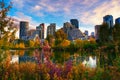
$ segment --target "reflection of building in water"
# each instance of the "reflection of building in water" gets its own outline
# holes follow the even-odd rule
[[[11,58],[10,64],[11,63],[19,63],[19,55],[13,55]]]
[[[96,63],[97,60],[96,57],[93,57],[89,56],[89,60],[87,60],[89,61],[85,60],[81,63],[83,64],[87,67],[94,68],[96,68],[97,64]]]
[[[76,65],[77,64],[81,63],[87,67],[94,68],[98,65],[96,64],[97,62],[96,56],[94,57],[90,57],[92,56],[87,57],[79,56],[74,58],[74,56],[72,56],[71,55],[70,60],[74,61],[76,61]],[[74,60],[74,59],[75,59],[76,60]]]

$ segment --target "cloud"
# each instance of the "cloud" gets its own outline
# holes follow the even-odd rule
[[[24,2],[26,1],[22,0],[10,0],[13,2],[13,6],[17,8],[23,8],[24,6]]]
[[[42,9],[42,7],[38,5],[35,5],[32,10],[34,11],[38,11]]]
[[[25,21],[29,22],[30,26],[30,28],[33,28],[39,24],[40,23],[38,23],[31,18],[33,17],[23,14],[25,13],[20,12],[16,12],[16,15],[12,17],[15,19],[16,19],[16,23],[19,24],[19,22],[24,20]]]
[[[80,17],[80,20],[84,23],[96,25],[97,24],[102,24],[103,20],[103,16],[108,15],[113,15],[114,19],[120,16],[120,11],[119,13],[120,7],[118,7],[120,3],[120,1],[118,0],[110,0],[112,1],[108,0],[110,1],[102,2],[102,4],[91,10],[87,12],[84,12],[84,15]]]
[[[114,19],[120,16],[120,11],[119,3],[120,5],[120,0],[33,0],[12,0],[14,3],[15,7],[19,12],[19,10],[24,13],[16,13],[17,15],[13,16],[21,20],[26,20],[30,22],[30,25],[35,26],[38,24],[37,19],[32,18],[35,17],[36,17],[40,20],[44,22],[50,21],[51,18],[56,20],[56,22],[61,23],[64,21],[68,20],[72,18],[76,18],[79,19],[80,25],[81,23],[80,28],[85,29],[88,29],[88,27],[86,28],[86,25],[89,25],[89,29],[91,30],[93,29],[95,25],[102,24],[103,18],[103,16],[108,15],[108,14],[113,15]],[[20,9],[18,8],[22,8],[22,10]],[[28,16],[29,15],[31,16]]]

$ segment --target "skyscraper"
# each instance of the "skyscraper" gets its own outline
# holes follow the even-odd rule
[[[84,34],[88,36],[88,30],[85,30]]]
[[[94,32],[91,32],[91,37],[94,37]]]
[[[109,27],[109,28],[113,27],[113,16],[111,15],[107,15],[103,17],[103,23],[107,23]]]
[[[74,28],[72,24],[71,26],[71,23],[67,22],[63,24],[63,28],[64,32],[68,35],[68,32]]]
[[[115,24],[120,24],[120,17],[115,20]]]
[[[110,30],[109,31],[109,39],[112,40],[113,40],[112,33],[113,21],[113,16],[111,15],[107,15],[103,17],[103,23],[107,23],[108,26]]]
[[[98,40],[99,40],[100,29],[101,25],[96,25],[95,28],[95,39]]]
[[[19,31],[20,35],[19,33],[19,38],[24,40],[24,39],[27,35],[28,29],[29,27],[29,23],[25,21],[20,21],[20,33]]]
[[[39,25],[41,30],[40,29],[41,35],[41,37],[39,38],[44,39],[45,35],[44,32],[45,34],[45,25],[46,24],[42,23]]]
[[[76,19],[71,19],[70,21],[73,26],[75,26],[75,28],[79,28],[79,21]]]
[[[51,23],[47,28],[47,35],[53,35],[54,37],[56,29],[56,24],[55,23]]]

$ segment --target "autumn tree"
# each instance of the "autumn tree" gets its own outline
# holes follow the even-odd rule
[[[79,47],[83,47],[83,41],[79,39],[76,39],[74,42],[76,47],[79,48]]]
[[[30,47],[34,47],[35,42],[33,40],[29,40],[29,45]]]
[[[64,47],[68,47],[70,45],[70,41],[68,40],[63,40],[60,45],[64,48]]]
[[[67,39],[67,34],[61,29],[59,29],[55,34],[55,38],[59,40],[62,40]]]
[[[59,29],[55,34],[55,45],[56,45],[60,44],[63,40],[67,39],[67,34],[61,29]]]
[[[0,0],[0,35],[1,33],[0,38],[2,38],[2,36],[8,31],[4,28],[7,28],[9,31],[13,29],[12,28],[13,22],[11,18],[7,16],[8,13],[11,8],[12,4],[10,3],[9,5],[5,4],[6,3],[2,0],[1,2]]]
[[[48,34],[46,39],[51,47],[55,46],[54,45],[55,38],[54,37],[54,36],[49,34],[49,36]]]
[[[3,1],[0,1],[0,42],[2,47],[11,47],[12,45],[12,43],[15,39],[15,34],[17,30],[15,25],[13,23],[13,19],[7,16],[10,9],[11,9],[12,4],[11,2],[8,6],[4,1],[5,0],[1,0]]]
[[[41,45],[40,46],[41,42],[41,41],[39,37],[40,36],[36,36],[35,40],[33,41],[35,42],[34,45],[36,47],[40,47]]]
[[[90,37],[89,41],[91,42],[89,43],[95,44],[96,42],[95,38],[91,37]]]

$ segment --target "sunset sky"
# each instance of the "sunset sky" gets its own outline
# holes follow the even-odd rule
[[[8,3],[11,1],[13,2],[13,7],[8,15],[14,18],[19,21],[28,21],[30,23],[30,27],[33,28],[34,28],[41,23],[45,23],[47,26],[50,23],[56,23],[58,29],[62,27],[64,22],[69,22],[70,19],[74,18],[79,20],[79,28],[83,33],[84,31],[85,30],[94,31],[94,26],[102,23],[103,17],[104,16],[110,14],[108,15],[113,15],[114,19],[117,19],[115,18],[120,17],[120,0],[4,0],[7,4]]]

